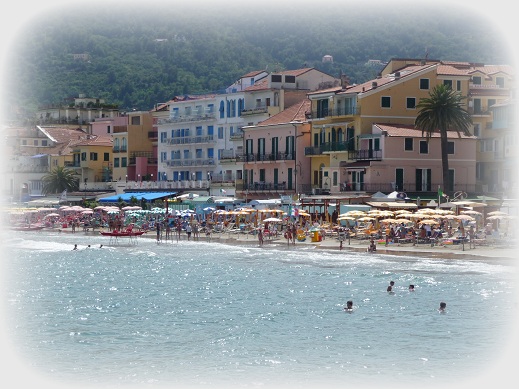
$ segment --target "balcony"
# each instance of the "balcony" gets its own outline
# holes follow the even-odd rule
[[[351,160],[355,160],[359,161],[364,160],[374,160],[381,161],[382,159],[382,150],[362,149],[364,150],[359,150],[349,151],[348,154],[348,159]]]
[[[216,113],[212,112],[211,113],[201,114],[185,115],[181,115],[165,119],[158,119],[158,125],[165,124],[177,123],[186,122],[203,121],[212,120],[216,118],[215,114]]]
[[[268,107],[266,106],[258,106],[255,108],[249,109],[245,109],[241,111],[240,115],[241,117],[255,115],[268,113]]]
[[[286,182],[279,183],[273,182],[267,182],[262,181],[258,182],[250,183],[243,185],[243,190],[247,190],[250,192],[265,192],[293,190],[293,188],[288,188]]]
[[[291,154],[283,153],[271,153],[265,154],[255,153],[253,154],[246,154],[245,156],[246,162],[270,162],[275,161],[294,160],[294,155],[290,153]]]
[[[319,146],[315,146],[305,147],[305,155],[321,155],[327,152],[335,152],[354,151],[354,143],[347,141],[343,141],[341,142],[328,142],[324,143]]]
[[[244,134],[243,130],[240,130],[236,131],[231,134],[230,135],[230,139],[231,141],[242,140],[244,136]]]
[[[210,143],[212,144],[216,143],[216,140],[215,140],[213,135],[207,135],[205,136],[187,136],[175,138],[168,138],[166,139],[166,143],[170,145],[175,145],[196,144]]]
[[[214,166],[215,164],[215,159],[211,158],[207,159],[183,159],[167,160],[165,161],[167,166],[174,167],[179,167],[202,166]]]
[[[360,115],[360,107],[344,107],[339,109],[324,109],[316,111],[306,112],[306,119],[319,119],[335,117],[350,116]]]

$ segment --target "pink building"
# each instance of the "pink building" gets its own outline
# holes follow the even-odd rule
[[[429,141],[423,136],[421,130],[417,130],[412,126],[396,124],[373,124],[371,134],[358,135],[355,162],[341,163],[341,180],[342,184],[341,191],[353,191],[386,192],[399,191],[415,193],[424,192],[433,192],[442,186],[442,169],[440,139],[439,134],[434,134]],[[453,131],[448,133],[449,143],[449,169],[454,191],[473,192],[475,188],[476,150],[477,138],[473,136],[458,136],[457,132]]]
[[[270,198],[288,194],[294,198],[302,193],[302,188],[308,187],[310,183],[310,159],[305,157],[304,150],[310,143],[310,125],[305,118],[305,112],[310,111],[310,101],[306,99],[297,103],[277,114],[253,126],[244,127],[245,160],[244,165],[244,186],[240,194],[245,198],[254,199]]]

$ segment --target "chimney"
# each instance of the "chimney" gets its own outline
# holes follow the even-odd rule
[[[400,79],[400,72],[398,71],[394,73],[394,79],[396,80]]]
[[[378,85],[376,81],[373,81],[372,84],[372,89],[376,89]]]

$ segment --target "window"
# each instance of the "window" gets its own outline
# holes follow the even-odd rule
[[[285,82],[288,83],[295,83],[296,81],[296,77],[292,75],[285,75]]]
[[[27,140],[24,139],[23,141],[22,139],[22,143],[21,141],[22,145],[27,145]]]
[[[203,135],[203,131],[202,126],[197,126],[195,130],[196,136],[201,136]]]
[[[481,133],[480,128],[480,124],[478,123],[479,124],[474,124],[473,133],[474,136],[479,137],[480,137]]]
[[[116,168],[120,167],[120,159],[118,158],[114,158],[114,168]]]
[[[419,89],[424,90],[428,90],[429,88],[429,79],[420,79],[419,82]]]
[[[461,82],[462,81],[458,80],[456,82],[456,90],[459,91],[461,90]]]
[[[416,169],[415,173],[416,183],[416,191],[431,191],[431,180],[432,174],[431,169]]]
[[[196,149],[195,152],[195,158],[199,159],[203,158],[202,149]]]
[[[406,108],[409,109],[415,109],[416,107],[416,98],[412,97],[408,97],[406,100]]]
[[[420,141],[419,145],[420,149],[419,150],[420,154],[428,154],[428,142],[426,141]]]
[[[481,85],[481,82],[482,80],[480,76],[473,76],[472,79],[472,83],[475,85]]]
[[[38,140],[34,140],[33,142],[34,146],[38,146]]]
[[[381,99],[381,107],[384,108],[391,108],[391,97],[389,96],[382,96]]]
[[[110,161],[110,154],[107,152],[106,151],[103,155],[103,161],[107,162]]]
[[[127,157],[122,157],[121,160],[121,167],[127,167]]]
[[[111,127],[112,126],[107,126],[107,133],[110,133]]]
[[[218,127],[218,139],[224,139],[224,128],[222,127]]]
[[[214,134],[214,127],[213,125],[209,125],[207,128],[207,135],[211,137],[211,140]]]
[[[407,151],[413,151],[413,138],[405,138],[404,141],[404,150]]]
[[[167,132],[161,132],[160,135],[160,141],[161,143],[165,143],[167,138]]]
[[[167,157],[167,152],[161,152],[160,155],[160,161],[162,162],[166,161]]]
[[[452,84],[453,86],[452,80],[445,80],[444,79],[443,84],[446,86],[451,89],[452,89]]]
[[[98,154],[94,152],[90,152],[90,160],[93,161],[97,161],[98,157]]]
[[[47,145],[47,140],[42,140],[41,145],[43,146],[47,146],[48,144]]]
[[[282,76],[280,75],[273,75],[275,74],[271,75],[271,82],[282,82]]]
[[[504,77],[496,77],[496,81],[495,79],[496,85],[500,88],[504,88],[504,81],[505,83]]]
[[[82,152],[81,155],[81,161],[86,161],[87,159],[87,154],[86,152]]]
[[[141,123],[140,116],[132,116],[131,119],[131,124],[134,125],[140,125]]]
[[[225,112],[225,106],[224,101],[221,101],[220,104],[219,113],[220,111],[220,118],[224,118]]]
[[[454,143],[453,141],[449,141],[447,144],[447,153],[450,154],[454,154]]]
[[[332,174],[332,184],[333,186],[337,186],[338,184],[338,174],[335,170]]]

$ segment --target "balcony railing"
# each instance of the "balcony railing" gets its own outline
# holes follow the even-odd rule
[[[252,115],[263,114],[268,112],[268,107],[266,106],[260,106],[255,108],[242,110],[240,116],[248,116]]]
[[[167,144],[174,145],[191,144],[212,143],[216,143],[216,140],[215,140],[213,135],[207,135],[205,136],[190,136],[171,138],[167,138],[166,140]]]
[[[339,109],[324,109],[316,111],[315,110],[306,113],[306,119],[319,119],[333,117],[347,116],[351,116],[360,115],[360,107],[344,107]]]
[[[165,161],[167,166],[176,167],[202,166],[211,166],[215,165],[215,159],[183,159],[167,160]]]
[[[243,186],[243,190],[247,190],[251,192],[277,191],[292,190],[294,188],[289,188],[286,182],[279,183],[273,182],[255,182],[253,183],[245,183]]]
[[[290,160],[294,160],[294,154],[290,153],[291,154],[283,153],[271,153],[265,154],[255,153],[253,154],[247,154],[246,153],[245,158],[247,162],[260,162],[277,161]]]
[[[327,152],[354,151],[354,142],[342,141],[344,142],[327,142],[320,145],[316,146],[305,147],[305,155],[320,155],[325,153],[323,152]]]
[[[185,122],[199,121],[203,121],[215,119],[215,113],[213,112],[211,113],[201,114],[185,115],[181,115],[165,119],[158,119],[158,124],[165,124]]]

